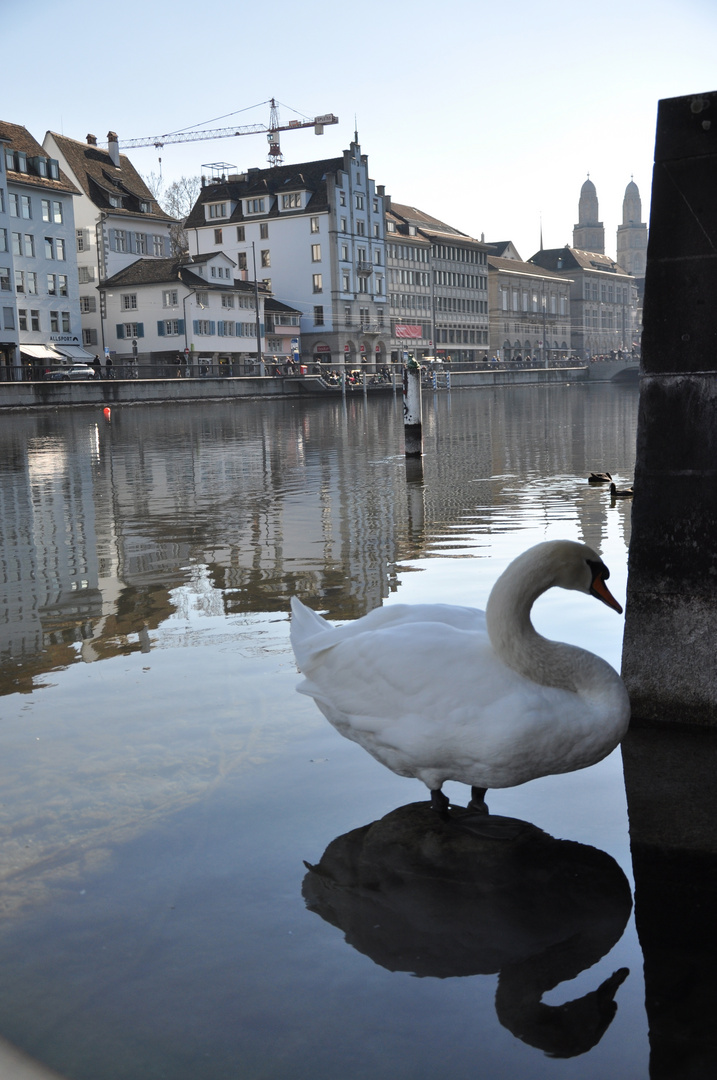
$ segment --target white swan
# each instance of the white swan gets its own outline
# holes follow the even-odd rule
[[[296,689],[309,696],[340,733],[358,743],[398,775],[418,778],[429,788],[434,808],[445,812],[449,801],[440,789],[446,780],[463,782],[473,787],[472,810],[486,812],[483,797],[487,788],[514,786],[544,775],[567,772],[590,766],[610,753],[626,732],[630,711],[627,693],[620,677],[606,661],[581,648],[548,640],[535,632],[529,611],[538,596],[554,585],[591,594],[621,614],[622,609],[604,584],[610,571],[590,547],[569,540],[540,543],[515,559],[495,582],[485,612],[471,608],[437,604],[387,606],[337,629],[293,597],[292,602],[291,641],[298,666],[305,678]]]

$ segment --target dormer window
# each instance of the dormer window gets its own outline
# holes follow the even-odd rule
[[[211,203],[207,205],[207,217],[211,219],[227,218],[227,202],[221,202],[219,203]]]
[[[302,194],[301,192],[295,192],[281,195],[281,204],[282,210],[298,209],[302,208],[303,203]]]
[[[245,203],[245,214],[260,214],[265,212],[265,198],[254,198],[252,199],[247,199]]]
[[[119,196],[111,195],[108,197],[109,205],[114,208],[122,208],[123,204],[123,199]]]
[[[140,208],[140,212],[145,213],[151,213],[151,203],[144,201],[140,201],[139,208]]]

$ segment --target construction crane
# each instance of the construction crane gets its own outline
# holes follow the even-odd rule
[[[122,149],[146,146],[153,146],[159,149],[168,144],[215,139],[262,133],[266,133],[269,144],[268,160],[273,167],[282,163],[283,157],[280,146],[279,132],[313,127],[316,135],[323,135],[324,127],[338,123],[338,117],[332,113],[318,116],[306,121],[292,120],[284,124],[279,123],[279,114],[277,102],[273,97],[270,101],[270,121],[268,126],[264,124],[255,124],[238,127],[212,129],[192,132],[179,132],[166,135],[128,140],[122,143]]]

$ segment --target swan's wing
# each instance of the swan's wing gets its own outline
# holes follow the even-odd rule
[[[377,629],[366,625],[369,615],[358,632],[342,634],[358,624],[353,624],[315,635],[300,645],[297,654],[305,680],[298,689],[347,717],[358,727],[374,728],[401,717],[441,718],[466,708],[475,715],[478,693],[483,704],[505,691],[505,679],[519,678],[499,661],[493,652],[482,624],[482,613],[478,612],[477,629],[459,629],[446,623],[405,621],[400,616]]]

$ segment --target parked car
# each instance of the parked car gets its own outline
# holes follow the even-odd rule
[[[66,369],[66,378],[75,380],[84,379],[94,379],[96,374],[93,368],[86,364],[76,364],[71,367]]]
[[[55,380],[64,380],[71,379],[75,380],[88,379],[94,379],[96,374],[93,368],[86,364],[74,364],[70,366],[58,367],[45,370],[44,375],[44,379]]]

